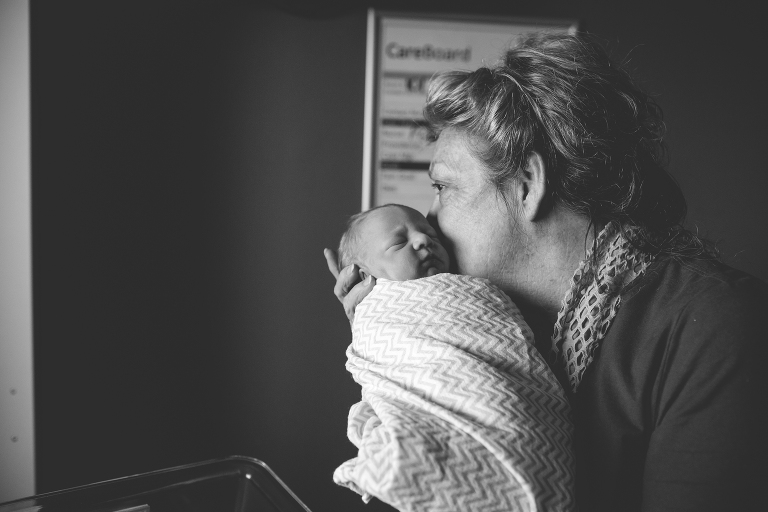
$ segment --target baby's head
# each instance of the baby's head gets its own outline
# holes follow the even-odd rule
[[[360,267],[362,276],[372,275],[377,278],[401,281],[431,276],[440,273],[448,272],[450,259],[447,252],[437,237],[436,233],[424,216],[412,208],[400,205],[389,204],[354,215],[349,219],[347,230],[342,237],[339,248],[339,261],[340,269],[354,263]]]

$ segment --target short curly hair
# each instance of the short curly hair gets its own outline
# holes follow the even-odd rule
[[[611,223],[624,232],[629,226],[629,240],[645,252],[675,254],[703,254],[704,243],[681,226],[688,209],[681,189],[666,170],[665,126],[661,109],[649,95],[640,90],[626,71],[613,62],[603,47],[588,35],[537,33],[528,36],[505,54],[503,59],[496,67],[483,67],[474,71],[452,71],[436,75],[431,82],[424,114],[434,140],[447,128],[456,128],[485,142],[474,148],[477,157],[486,164],[489,179],[503,195],[509,183],[523,169],[530,154],[537,151],[545,163],[547,187],[551,199],[590,219],[594,227]]]

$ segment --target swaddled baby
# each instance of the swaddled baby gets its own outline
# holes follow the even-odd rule
[[[352,343],[347,351],[347,368],[362,388],[362,400],[350,408],[347,436],[358,447],[358,456],[342,464],[334,473],[334,482],[359,492],[367,503],[374,496],[402,511],[565,511],[574,509],[572,435],[569,406],[561,387],[535,348],[531,332],[511,299],[485,279],[449,274],[449,255],[424,217],[415,210],[401,205],[386,205],[352,217],[339,247],[340,265],[358,264],[362,277],[375,276],[377,285],[355,309]]]
[[[448,271],[450,259],[447,252],[440,242],[434,229],[418,211],[405,206],[389,204],[357,214],[350,218],[347,230],[342,237],[338,251],[340,269],[354,263],[361,269],[361,277],[365,278],[369,275],[396,281],[403,281],[431,276]]]

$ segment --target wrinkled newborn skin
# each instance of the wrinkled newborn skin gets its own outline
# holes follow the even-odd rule
[[[359,265],[363,273],[395,281],[402,281],[432,276],[441,273],[448,272],[450,260],[448,253],[439,240],[436,232],[424,217],[417,211],[411,208],[402,206],[388,206],[371,212],[359,228],[359,235],[362,241],[362,263]]]

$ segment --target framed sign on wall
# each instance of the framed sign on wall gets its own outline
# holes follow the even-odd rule
[[[422,112],[430,80],[436,72],[451,70],[473,70],[485,65],[492,66],[522,36],[535,31],[576,32],[577,22],[560,20],[524,20],[504,18],[463,17],[450,15],[421,15],[378,12],[372,9],[368,12],[362,210],[389,203],[406,204],[426,214],[434,197],[428,172],[433,149],[430,143]]]

